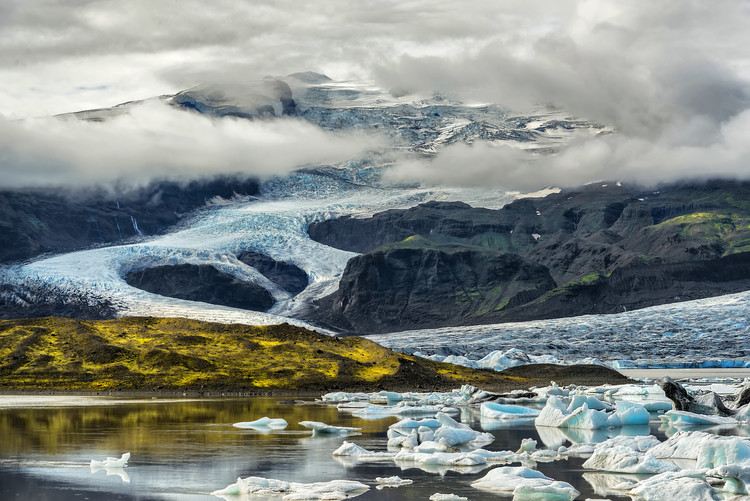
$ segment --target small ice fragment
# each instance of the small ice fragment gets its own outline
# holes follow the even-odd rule
[[[386,460],[393,459],[396,453],[388,452],[378,452],[370,451],[356,444],[346,441],[344,441],[340,447],[333,452],[333,456],[349,456],[364,460]]]
[[[344,499],[355,496],[369,490],[368,486],[359,482],[346,480],[334,480],[327,482],[307,483],[298,483],[260,477],[249,477],[245,478],[238,478],[236,482],[223,489],[210,493],[215,496],[250,494],[265,496],[284,495],[284,499]]]
[[[436,493],[429,497],[429,501],[468,501],[467,497],[458,496],[458,495],[450,493],[445,494],[443,493]]]
[[[413,484],[413,480],[407,479],[403,479],[397,476],[392,476],[390,477],[376,477],[376,481],[378,485],[375,487],[380,490],[386,487],[399,487],[405,485]]]
[[[249,422],[241,422],[235,423],[231,426],[242,429],[256,429],[260,428],[283,429],[287,427],[288,425],[287,421],[281,418],[277,418],[273,419],[268,417],[264,417],[257,420]]]
[[[350,427],[346,427],[330,425],[321,422],[309,421],[303,421],[298,424],[304,427],[313,430],[313,435],[322,434],[341,434],[345,435],[361,431],[361,428]]]
[[[123,454],[120,458],[110,457],[103,461],[100,461],[92,459],[90,465],[91,468],[123,468],[126,466],[129,459],[131,455],[129,452]]]
[[[510,419],[529,418],[538,416],[541,411],[537,409],[533,409],[526,407],[515,405],[501,404],[494,402],[485,402],[481,404],[480,413],[483,418],[494,419]]]

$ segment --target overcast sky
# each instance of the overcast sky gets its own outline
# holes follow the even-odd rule
[[[532,161],[506,149],[484,144],[451,147],[430,164],[409,162],[396,166],[394,178],[475,185],[488,181],[512,188],[607,179],[662,181],[684,176],[750,176],[750,115],[750,3],[742,0],[620,0],[472,1],[419,0],[379,1],[147,0],[5,0],[0,3],[0,185],[31,184],[40,179],[84,179],[110,175],[142,175],[166,163],[163,172],[199,173],[202,159],[214,158],[214,171],[285,172],[305,157],[311,162],[335,161],[371,146],[365,139],[334,137],[305,124],[287,120],[268,132],[253,124],[192,119],[171,130],[145,133],[134,116],[105,126],[79,125],[63,130],[42,117],[171,93],[218,78],[240,81],[307,70],[318,71],[336,79],[371,79],[386,88],[398,86],[416,90],[449,92],[474,101],[491,101],[519,110],[542,103],[557,105],[574,115],[612,125],[619,133],[602,138],[582,138],[557,156]],[[180,122],[159,107],[143,109],[139,118],[152,124]],[[163,159],[157,153],[165,141],[178,153],[181,139],[201,136],[184,154]],[[472,175],[456,179],[454,164],[468,161]],[[243,165],[240,159],[258,152],[271,160]],[[274,149],[264,133],[281,138]],[[216,151],[226,151],[226,158],[216,158]],[[117,147],[131,141],[138,147]]]

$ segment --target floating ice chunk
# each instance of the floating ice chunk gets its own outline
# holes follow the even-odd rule
[[[378,485],[375,487],[380,490],[385,487],[399,487],[405,485],[409,485],[413,483],[413,480],[407,479],[403,479],[397,476],[392,476],[390,477],[376,477],[376,481]]]
[[[660,416],[659,417],[662,421],[677,428],[684,427],[714,425],[738,424],[737,420],[731,417],[725,417],[713,415],[698,414],[685,411],[671,410]]]
[[[494,439],[494,435],[485,432],[481,432],[469,429],[457,428],[444,426],[435,431],[433,439],[448,446],[456,446],[469,444],[478,445],[491,443]]]
[[[337,392],[332,392],[326,394],[322,396],[322,400],[328,402],[341,402],[364,401],[369,401],[370,396],[366,393],[359,393]]]
[[[447,407],[443,405],[431,405],[411,406],[407,405],[385,406],[379,406],[371,405],[366,407],[358,409],[354,409],[352,412],[355,416],[362,417],[369,419],[374,418],[376,419],[393,416],[434,416],[440,412],[444,413],[459,414],[459,410],[451,407]]]
[[[750,439],[734,436],[719,436],[702,432],[692,432],[680,431],[666,441],[650,450],[649,453],[655,457],[673,459],[695,459],[699,468],[714,468],[729,464],[750,465]]]
[[[572,396],[567,408],[567,412],[569,413],[581,407],[585,404],[589,409],[596,410],[612,410],[612,405],[601,400],[591,395],[576,394]]]
[[[480,411],[482,418],[495,419],[520,419],[534,417],[538,416],[541,411],[537,409],[533,409],[526,407],[516,405],[502,404],[491,402],[485,402],[481,404]]]
[[[246,478],[238,478],[236,482],[223,489],[211,492],[216,496],[250,494],[262,496],[285,495],[283,499],[344,499],[356,496],[369,490],[368,486],[359,482],[346,480],[335,480],[327,482],[307,483],[298,483],[260,477],[248,477]]]
[[[650,418],[649,412],[642,404],[626,401],[620,401],[616,403],[616,410],[615,414],[619,420],[620,426],[627,426],[648,425]]]
[[[707,483],[704,477],[705,470],[683,470],[676,472],[665,472],[640,482],[628,493],[646,501],[680,500],[701,501],[717,501],[718,499],[713,488]]]
[[[313,435],[326,434],[341,434],[345,435],[361,431],[361,428],[337,426],[325,424],[326,423],[311,421],[303,421],[298,424],[304,427],[313,430]]]
[[[431,495],[429,499],[431,501],[468,501],[467,497],[458,496],[458,495],[450,493],[446,494],[442,493],[436,493]]]
[[[111,457],[107,457],[107,459],[102,461],[91,459],[90,466],[92,469],[97,468],[111,469],[116,468],[124,468],[127,464],[131,455],[129,452],[122,454],[121,458]]]
[[[570,412],[568,412],[566,407],[560,398],[552,395],[540,414],[535,420],[536,426],[542,426],[566,428],[599,429],[610,427],[609,416],[606,412],[589,409],[586,403]]]
[[[370,402],[383,402],[391,404],[402,401],[404,398],[403,394],[395,392],[381,391],[370,396]]]
[[[288,425],[287,421],[281,418],[273,418],[264,417],[257,420],[249,422],[239,422],[232,425],[234,427],[244,429],[263,429],[267,428],[274,429],[285,429]]]
[[[354,457],[359,460],[372,461],[392,460],[395,456],[395,453],[389,452],[382,452],[370,451],[356,444],[346,441],[344,441],[341,446],[332,453],[333,456],[345,456]]]
[[[513,501],[571,501],[579,496],[580,492],[575,489],[572,485],[566,482],[558,481],[554,481],[547,485],[520,485],[515,488],[513,492]]]
[[[519,454],[526,452],[527,453],[531,453],[535,451],[537,445],[537,441],[530,438],[523,438],[519,448],[517,452]]]
[[[459,452],[450,453],[446,452],[440,452],[424,453],[402,450],[393,458],[397,462],[409,462],[423,465],[446,466],[473,466],[486,464],[487,460],[484,456],[471,452],[467,453]]]
[[[640,445],[633,446],[625,443],[622,438],[628,439],[632,437],[617,437],[595,446],[593,455],[583,464],[583,468],[609,472],[639,474],[653,474],[680,470],[674,464],[663,461],[640,451]]]
[[[539,487],[552,484],[554,480],[546,476],[540,472],[526,467],[498,467],[490,471],[483,477],[472,482],[472,487],[508,494],[513,492],[518,486]]]
[[[424,426],[431,428],[438,428],[442,425],[437,419],[433,419],[427,418],[419,420],[409,419],[411,418],[406,418],[399,421],[389,426],[389,429],[417,429]]]

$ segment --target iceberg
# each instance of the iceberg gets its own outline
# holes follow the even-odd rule
[[[237,422],[231,426],[242,429],[285,429],[288,425],[287,421],[281,418],[271,419],[273,418],[264,417],[257,420],[248,422]]]
[[[436,493],[431,495],[429,499],[431,501],[468,501],[467,497],[458,496],[458,495],[450,493],[444,494],[446,493]]]
[[[362,461],[377,461],[390,460],[394,458],[396,454],[391,452],[380,452],[370,451],[356,444],[346,441],[344,441],[341,446],[332,453],[333,456],[342,457],[352,457]]]
[[[715,468],[730,464],[743,465],[750,465],[750,439],[736,436],[720,436],[698,431],[680,431],[666,441],[651,449],[649,453],[655,457],[665,459],[694,459],[698,468]]]
[[[124,468],[129,460],[131,455],[130,452],[125,452],[120,458],[112,457],[108,457],[102,461],[92,459],[89,466],[93,469],[100,469],[102,468],[107,469],[120,468]]]
[[[334,434],[347,435],[360,432],[362,428],[329,425],[325,423],[312,421],[303,421],[298,424],[304,427],[313,430],[313,436],[325,434]]]
[[[731,417],[727,417],[703,414],[698,414],[691,412],[675,410],[671,410],[658,417],[664,423],[676,428],[696,426],[728,425],[734,425],[739,424],[737,420]]]
[[[493,419],[526,419],[538,416],[541,411],[536,409],[515,405],[503,404],[492,402],[485,402],[481,404],[480,411],[482,418]]]
[[[414,452],[403,449],[393,458],[397,462],[405,462],[416,463],[421,465],[436,466],[469,467],[473,466],[484,465],[487,463],[487,459],[482,455],[471,452],[438,452],[426,453]]]
[[[598,444],[594,448],[593,455],[583,464],[584,468],[601,471],[620,473],[639,474],[654,474],[680,470],[676,465],[656,458],[646,452],[661,443],[655,436],[650,436],[637,437],[619,436]]]
[[[513,494],[515,499],[565,500],[570,501],[581,493],[568,483],[556,481],[535,470],[525,467],[499,467],[489,471],[484,477],[474,481],[471,485],[476,488],[504,494]]]
[[[607,428],[610,426],[609,416],[606,412],[590,409],[585,402],[581,407],[570,410],[558,396],[551,396],[548,400],[546,405],[535,420],[535,425],[542,426],[564,428],[579,428],[593,430]]]
[[[327,482],[305,483],[298,483],[252,476],[245,478],[238,478],[236,482],[220,490],[212,491],[212,495],[217,496],[251,494],[262,496],[284,495],[284,499],[321,499],[334,500],[351,498],[369,490],[369,486],[360,482],[345,480],[335,480]]]
[[[413,483],[413,480],[407,479],[403,479],[397,476],[393,476],[389,477],[376,477],[377,484],[376,488],[380,490],[386,487],[399,487],[405,485],[409,485]]]
[[[442,424],[437,419],[433,419],[427,418],[419,420],[409,419],[411,418],[406,418],[399,421],[389,426],[389,429],[417,429],[421,427],[435,428],[439,428]]]
[[[700,501],[718,501],[717,493],[715,489],[707,483],[704,477],[705,470],[683,470],[676,472],[665,472],[640,482],[628,492],[645,501],[681,500]]]

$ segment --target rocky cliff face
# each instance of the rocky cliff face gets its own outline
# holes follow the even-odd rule
[[[256,195],[260,189],[256,180],[221,177],[183,183],[171,182],[157,182],[140,189],[115,189],[103,191],[70,192],[48,189],[0,191],[0,263],[24,260],[40,254],[66,252],[96,245],[111,244],[142,236],[159,234],[178,222],[183,214],[203,206],[214,197],[230,198],[235,195]]]
[[[308,286],[308,278],[306,273],[298,267],[290,263],[275,260],[263,254],[249,251],[245,251],[237,255],[237,259],[254,268],[270,280],[292,294],[298,294]]]
[[[453,246],[440,246],[435,248],[402,248],[368,253],[350,260],[343,275],[338,292],[330,298],[330,315],[324,321],[351,330],[362,330],[365,325],[368,332],[384,332],[392,330],[395,324],[401,329],[429,325],[450,325],[482,318],[510,304],[524,303],[554,288],[555,284],[546,268],[525,260],[517,255],[481,249],[470,249]]]
[[[267,311],[275,302],[271,294],[264,288],[256,284],[244,282],[209,265],[200,265],[182,264],[171,266],[159,266],[129,273],[124,277],[130,285],[156,294],[172,297],[258,311]]]
[[[357,332],[380,332],[386,323],[394,329],[547,318],[594,313],[610,313],[749,289],[750,285],[750,183],[718,182],[678,185],[648,191],[616,185],[598,185],[551,195],[540,199],[520,199],[499,210],[473,208],[460,202],[423,204],[410,209],[385,211],[367,219],[342,218],[310,225],[309,234],[313,239],[338,248],[366,253],[349,261],[338,291],[319,306],[317,316],[333,325]],[[492,270],[504,270],[504,278],[496,279]],[[453,259],[464,255],[463,267]],[[514,265],[519,273],[507,274]]]

